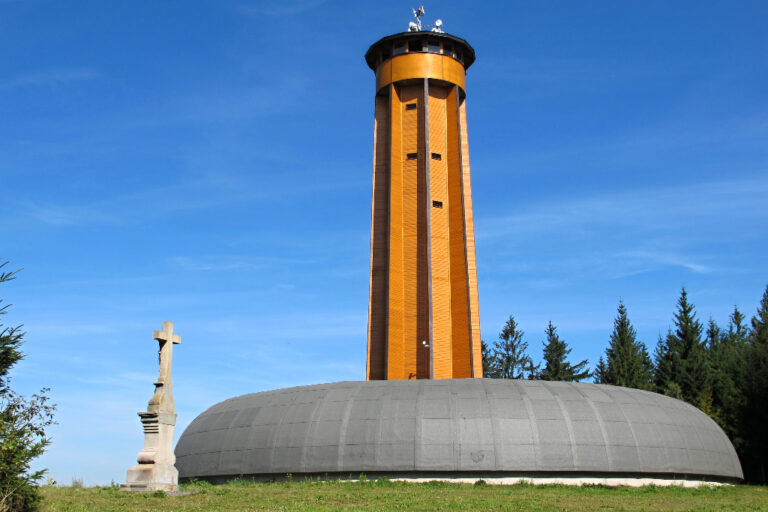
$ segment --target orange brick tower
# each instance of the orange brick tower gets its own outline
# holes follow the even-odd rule
[[[474,51],[465,40],[440,32],[422,31],[412,23],[412,31],[385,37],[371,46],[364,57],[376,76],[371,259],[368,337],[367,379],[482,378],[482,370],[476,265],[465,104],[465,73],[476,57]]]

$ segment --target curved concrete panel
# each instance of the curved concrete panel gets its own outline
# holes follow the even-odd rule
[[[453,474],[490,475],[494,474],[625,475],[734,481],[743,477],[738,458],[728,438],[714,421],[690,404],[651,392],[594,384],[483,379],[342,382],[289,388],[235,397],[213,406],[190,423],[175,449],[180,479],[297,474]]]

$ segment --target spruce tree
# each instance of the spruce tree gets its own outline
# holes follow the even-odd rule
[[[696,318],[694,305],[688,302],[686,291],[683,287],[678,304],[678,310],[675,316],[675,322],[676,328],[674,334],[676,338],[675,343],[681,351],[682,368],[683,370],[679,384],[686,400],[690,403],[698,406],[708,389],[708,367],[706,359],[705,347],[702,342],[702,336],[703,326]]]
[[[745,316],[735,307],[731,316],[728,331],[724,333],[711,318],[708,325],[706,335],[710,376],[710,387],[712,399],[712,409],[709,415],[718,422],[738,449],[743,442],[739,431],[738,422],[743,400],[743,395],[739,387],[744,365],[744,357],[748,339],[749,331],[744,322]]]
[[[605,361],[601,355],[594,371],[593,377],[594,383],[601,384],[606,384],[606,375],[607,369]]]
[[[672,384],[674,384],[673,373],[673,366],[678,366],[672,362],[676,355],[673,351],[669,341],[673,338],[670,330],[665,337],[659,335],[654,353],[654,390],[659,393],[679,398],[679,386],[675,385],[677,389],[673,391]]]
[[[601,379],[602,383],[641,389],[652,389],[652,364],[645,345],[636,339],[636,331],[630,322],[625,305],[620,301],[617,310],[617,315],[614,321],[614,327],[610,337],[610,343],[606,351],[606,357]]]
[[[732,343],[738,345],[742,345],[746,343],[750,335],[750,331],[749,326],[745,325],[745,315],[741,313],[738,307],[734,306],[734,311],[730,316],[729,329],[727,335],[727,339]]]
[[[481,339],[481,353],[483,369],[483,378],[496,378],[493,362],[493,357],[487,343]]]
[[[654,377],[654,383],[658,391],[673,396],[679,395],[686,401],[698,407],[702,406],[708,395],[708,368],[705,349],[702,340],[703,325],[696,319],[695,307],[688,302],[687,291],[683,288],[677,303],[677,310],[674,316],[675,330],[669,332],[665,340],[657,346],[656,355],[656,373]]]
[[[545,365],[539,376],[542,380],[555,381],[579,381],[589,377],[593,374],[587,369],[588,364],[588,360],[583,360],[574,366],[566,359],[571,350],[563,339],[562,341],[557,334],[556,328],[550,321],[545,332],[547,339],[544,343],[544,350],[543,359]]]
[[[709,372],[709,386],[707,394],[707,399],[702,410],[722,426],[724,423],[724,413],[719,398],[719,392],[726,378],[728,373],[725,367],[725,344],[723,339],[724,335],[722,331],[715,321],[710,317],[706,327],[705,339],[706,355]]]
[[[513,316],[510,316],[499,335],[499,339],[495,342],[491,358],[492,375],[497,378],[510,379],[530,379],[535,377],[538,367],[534,365],[532,359],[527,355],[528,343],[523,340],[524,332],[519,327]]]
[[[707,328],[705,336],[707,349],[711,351],[716,349],[720,345],[721,339],[723,335],[722,331],[715,321],[710,317]]]
[[[768,285],[764,293],[757,312],[751,321],[752,330],[746,354],[745,373],[742,380],[742,387],[744,395],[744,402],[741,414],[742,431],[744,436],[744,448],[742,452],[746,460],[746,469],[752,481],[763,484],[768,483],[768,436],[764,433],[768,423]]]

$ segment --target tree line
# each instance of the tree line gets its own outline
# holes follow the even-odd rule
[[[705,324],[700,321],[685,289],[681,291],[673,317],[673,327],[664,335],[660,334],[652,355],[637,335],[623,302],[619,302],[607,348],[591,372],[587,360],[571,363],[568,357],[571,351],[550,320],[545,330],[542,362],[536,365],[528,353],[528,344],[515,318],[510,315],[493,346],[482,342],[483,375],[488,378],[533,379],[556,381],[580,381],[592,377],[595,383],[621,386],[658,392],[690,403],[706,413],[721,426],[732,442],[739,456],[747,481],[762,484],[768,483],[768,437],[765,433],[768,428],[768,285],[756,312],[750,320],[735,306],[727,326],[719,326],[711,317]]]

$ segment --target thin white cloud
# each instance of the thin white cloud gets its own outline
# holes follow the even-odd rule
[[[714,267],[699,263],[690,258],[669,253],[645,250],[635,250],[617,254],[617,258],[625,258],[632,261],[634,266],[639,267],[637,271],[633,272],[634,275],[649,271],[654,267],[660,264],[664,266],[674,266],[681,267],[690,271],[701,274],[713,273]],[[649,263],[653,264],[650,266],[644,266]],[[627,276],[627,273],[621,277]]]
[[[49,204],[45,205],[36,203],[29,203],[25,205],[24,212],[26,216],[42,223],[54,226],[70,226],[79,224],[83,222],[102,222],[110,220],[110,216],[104,212],[98,210],[80,206],[68,206]]]
[[[123,325],[119,325],[104,323],[90,323],[70,322],[64,321],[48,323],[43,321],[28,324],[37,336],[48,335],[69,336],[73,337],[97,335],[101,336],[112,335],[119,332],[121,328],[129,324],[125,321]]]
[[[705,220],[731,223],[740,221],[751,222],[768,220],[768,204],[764,201],[768,190],[768,180],[757,178],[703,183],[683,186],[652,188],[631,190],[555,202],[549,201],[527,206],[526,211],[510,215],[487,219],[478,219],[478,238],[491,238],[534,233],[540,236],[549,231],[560,231],[566,234],[575,230],[580,232],[593,231],[598,227],[626,228],[630,227],[660,231],[675,230],[700,223]]]
[[[652,169],[657,167],[660,161],[679,159],[675,165],[686,167],[696,164],[712,172],[719,170],[723,173],[733,172],[733,151],[743,152],[744,148],[762,149],[768,140],[768,123],[765,119],[768,112],[768,104],[750,110],[730,112],[726,115],[711,119],[700,119],[700,112],[709,110],[712,98],[707,97],[679,109],[654,123],[601,134],[593,134],[561,140],[550,146],[545,139],[541,144],[526,148],[519,148],[513,152],[491,152],[481,153],[473,157],[481,167],[490,171],[507,174],[513,168],[516,175],[523,176],[527,174],[559,173],[575,164],[585,168],[620,170],[624,168],[637,169]],[[702,161],[701,156],[707,154],[708,158]],[[499,118],[498,123],[506,122]]]
[[[149,120],[149,124],[228,122],[281,115],[294,109],[302,107],[305,94],[311,87],[310,79],[299,70],[288,68],[280,71],[284,74],[278,78],[270,77],[268,83],[262,82],[252,84],[246,89],[231,89],[224,91],[205,91],[180,97],[165,114],[151,113],[145,121]]]
[[[170,259],[171,264],[184,270],[195,271],[218,271],[241,270],[249,270],[258,268],[258,265],[243,259],[223,256],[224,257],[210,258],[174,257]]]
[[[548,289],[566,287],[589,280],[620,279],[665,269],[679,268],[694,274],[709,274],[740,271],[730,266],[730,254],[713,241],[727,239],[742,246],[759,239],[768,227],[768,204],[764,201],[768,191],[768,181],[757,178],[694,184],[685,186],[653,188],[583,197],[557,202],[549,200],[519,207],[517,213],[488,219],[479,218],[476,231],[481,275],[511,275],[518,283],[536,289]]]
[[[2,206],[7,206],[7,213],[0,212],[0,226],[24,225],[30,220],[52,226],[63,227],[87,224],[130,224],[142,219],[165,216],[171,213],[198,210],[241,203],[269,204],[303,196],[313,196],[322,192],[355,188],[358,184],[349,180],[327,180],[320,182],[301,179],[300,171],[277,174],[267,173],[261,175],[257,172],[250,174],[202,172],[199,177],[167,185],[142,189],[101,199],[84,204],[66,204],[46,203],[36,200],[12,199]],[[282,194],[275,194],[272,190],[280,190]]]
[[[81,384],[115,387],[133,387],[135,382],[136,383],[152,384],[157,376],[153,374],[145,374],[128,372],[112,377],[107,376],[85,377],[76,377],[74,381]]]
[[[304,259],[269,257],[249,258],[237,256],[218,255],[216,256],[188,257],[184,256],[178,256],[170,259],[171,264],[184,270],[193,271],[207,271],[256,270],[268,268],[277,265],[281,266],[294,265],[304,265],[314,263],[314,260]]]
[[[186,328],[197,333],[202,337],[213,337],[228,340],[232,347],[240,347],[240,342],[247,341],[251,343],[250,348],[237,354],[242,357],[263,358],[271,352],[279,352],[292,350],[288,342],[278,346],[273,344],[274,340],[303,342],[308,339],[323,340],[332,340],[350,336],[364,336],[367,311],[364,306],[357,311],[314,311],[310,313],[282,314],[273,314],[262,316],[242,316],[219,317],[215,326],[203,322],[197,324],[193,321],[185,323]],[[296,348],[303,347],[303,343]]]
[[[23,87],[36,86],[50,86],[64,83],[88,81],[96,79],[100,76],[95,70],[87,68],[63,68],[61,69],[52,69],[32,71],[18,75],[5,81],[0,81],[0,90],[5,90]]]
[[[258,0],[257,2],[249,3],[241,3],[234,6],[235,10],[245,15],[252,16],[262,15],[279,16],[294,15],[315,9],[326,3],[327,0]]]

